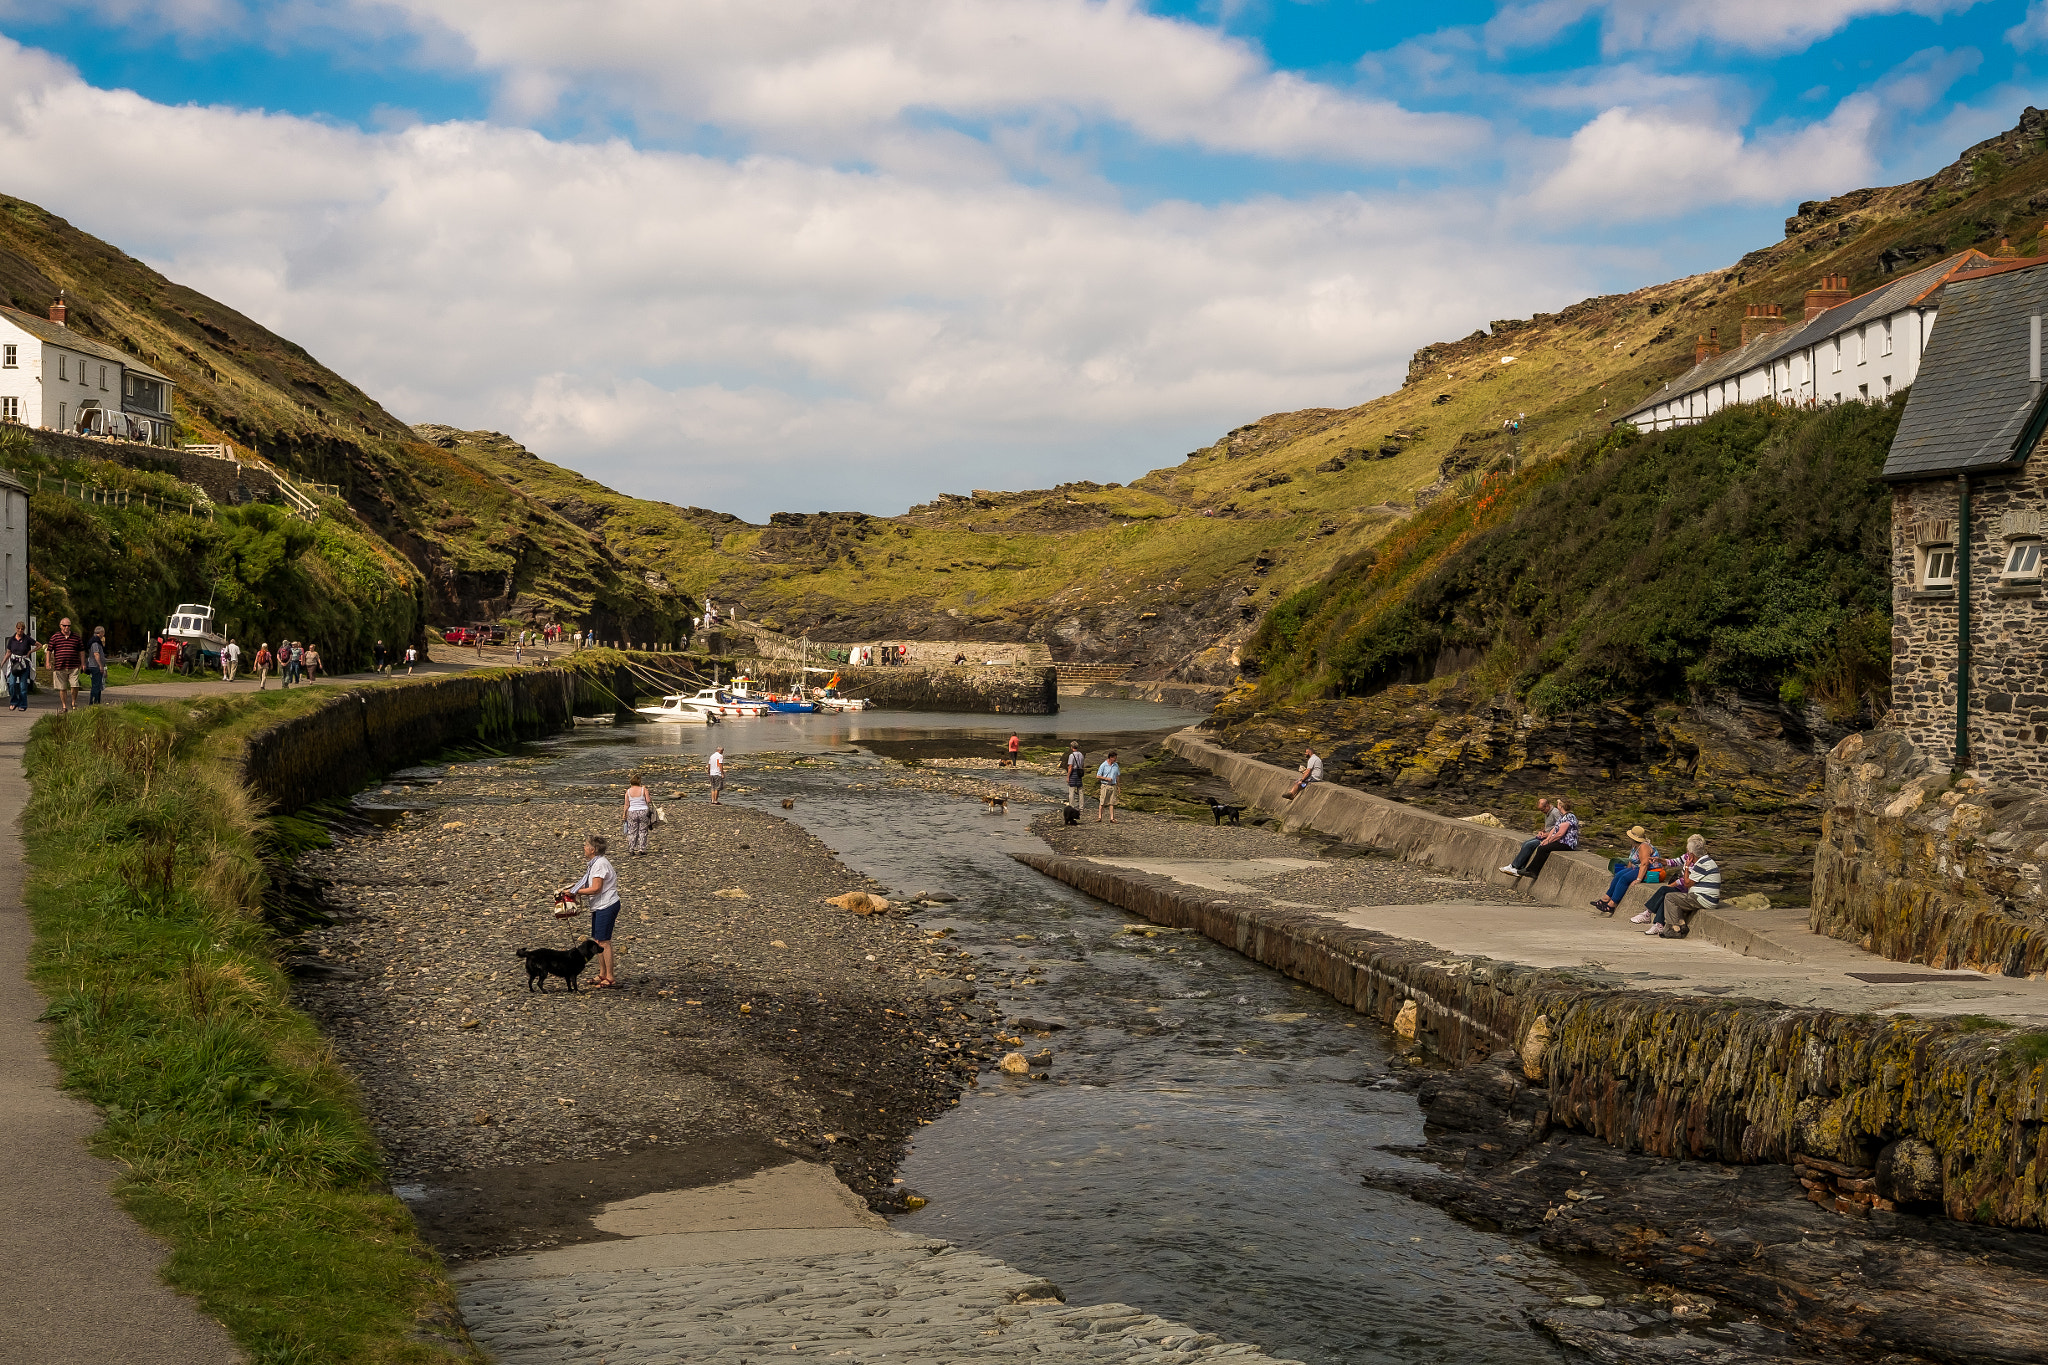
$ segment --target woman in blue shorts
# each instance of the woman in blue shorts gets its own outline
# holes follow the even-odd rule
[[[588,835],[583,844],[588,863],[582,884],[571,889],[571,895],[590,897],[591,926],[590,936],[601,948],[600,976],[591,983],[594,987],[606,988],[615,986],[611,940],[621,907],[616,870],[606,856],[608,844],[604,835]]]

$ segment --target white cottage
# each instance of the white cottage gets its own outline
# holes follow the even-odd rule
[[[66,306],[61,295],[45,318],[0,305],[0,420],[77,434],[105,436],[169,446],[175,437],[170,403],[174,386],[169,377],[123,352],[71,332],[66,323]]]
[[[1778,305],[1751,305],[1738,349],[1722,354],[1715,333],[1699,338],[1694,367],[1615,419],[1651,431],[1698,423],[1727,405],[1769,399],[1800,405],[1849,401],[1880,401],[1913,383],[1935,323],[1939,291],[1950,281],[2013,264],[1968,250],[1852,299],[1846,277],[1828,276],[1806,295],[1803,321],[1790,323]]]
[[[16,621],[26,621],[29,615],[28,579],[29,575],[28,489],[10,474],[0,469],[0,635],[11,634]]]

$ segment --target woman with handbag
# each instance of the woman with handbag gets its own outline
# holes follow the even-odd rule
[[[34,674],[33,652],[38,643],[31,637],[24,622],[18,621],[13,635],[6,640],[4,665],[11,710],[27,711],[29,690]]]

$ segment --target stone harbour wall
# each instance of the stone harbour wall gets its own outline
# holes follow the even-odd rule
[[[1878,1206],[1916,1207],[1986,1224],[2041,1230],[2048,1222],[2048,1034],[2016,1038],[1959,1024],[1792,1008],[1755,1000],[1691,998],[1615,987],[1594,973],[1532,967],[1446,953],[1431,945],[1343,925],[1310,912],[1235,907],[1162,877],[1036,852],[1013,855],[1043,873],[1154,923],[1193,930],[1311,986],[1463,1065],[1508,1047],[1520,1054],[1527,1075],[1547,1081],[1551,1097],[1544,1123],[1583,1132],[1628,1152],[1742,1164],[1774,1162],[1866,1173],[1839,1177]]]
[[[610,692],[577,673],[561,669],[486,670],[332,691],[331,700],[316,710],[283,721],[251,736],[244,749],[244,781],[276,811],[287,813],[314,802],[347,795],[382,774],[410,764],[453,743],[476,739],[495,744],[540,737],[568,726],[578,711],[611,710]]]
[[[2043,869],[2048,866],[2048,795],[2036,789],[1947,773],[1948,746],[1930,754],[1905,730],[1884,730],[1848,737],[1828,758],[1822,838],[1816,848],[1811,928],[1894,960],[2028,977],[2048,970],[2048,891],[2044,891]]]

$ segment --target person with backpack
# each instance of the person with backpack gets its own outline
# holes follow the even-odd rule
[[[34,675],[34,651],[38,644],[29,633],[25,622],[18,620],[14,634],[6,639],[4,668],[10,701],[10,710],[27,711],[29,691]]]
[[[1085,810],[1085,799],[1082,792],[1085,769],[1085,756],[1077,739],[1070,741],[1070,749],[1064,760],[1068,790],[1068,805],[1078,813]]]
[[[262,642],[252,661],[258,679],[259,690],[263,690],[267,685],[267,677],[274,663],[274,658],[266,642]]]

